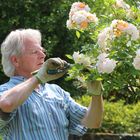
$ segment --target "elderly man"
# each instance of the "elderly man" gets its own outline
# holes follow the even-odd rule
[[[8,35],[4,41],[1,46],[2,60],[3,69],[5,74],[10,78],[8,82],[0,86],[0,132],[4,140],[68,140],[69,133],[70,134],[82,135],[86,132],[87,128],[96,128],[100,127],[102,119],[103,113],[103,101],[101,93],[101,83],[97,81],[94,85],[91,81],[88,85],[88,90],[92,93],[92,97],[91,102],[88,108],[82,106],[78,104],[71,98],[69,93],[63,90],[62,88],[55,84],[50,84],[47,82],[57,79],[61,77],[66,73],[67,69],[65,69],[67,62],[59,58],[50,58],[45,61],[45,55],[43,47],[41,45],[41,34],[38,30],[30,29],[24,29],[22,30],[17,30],[13,31]],[[62,71],[55,74],[49,74],[47,70],[60,70]]]

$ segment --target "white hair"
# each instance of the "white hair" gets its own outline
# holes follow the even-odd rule
[[[9,33],[9,34],[3,42],[1,46],[2,60],[2,64],[4,73],[9,77],[14,76],[15,68],[15,67],[11,62],[10,58],[12,55],[16,55],[17,56],[21,54],[22,52],[23,47],[24,49],[24,39],[27,38],[32,38],[38,40],[41,45],[41,34],[39,30],[31,29],[18,29],[20,30],[16,30]]]

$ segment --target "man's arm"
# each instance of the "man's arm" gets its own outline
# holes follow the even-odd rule
[[[103,104],[103,99],[101,93],[102,87],[102,83],[98,81],[94,82],[91,82],[87,83],[87,89],[90,95],[92,95],[92,99],[89,106],[86,114],[82,121],[82,124],[87,127],[90,128],[98,128],[100,127],[102,122],[104,109]]]
[[[59,58],[51,58],[47,60],[46,60],[39,70],[35,73],[33,77],[30,78],[26,81],[14,87],[13,88],[6,91],[5,92],[5,93],[1,95],[0,100],[0,109],[4,112],[11,112],[23,103],[31,94],[33,90],[37,87],[39,83],[45,83],[50,81],[53,80],[57,79],[63,76],[66,72],[66,70],[62,71],[64,72],[54,74],[52,75],[47,73],[48,70],[51,69],[56,69],[60,67],[63,68],[66,62],[62,60]]]
[[[5,92],[2,96],[1,94],[0,101],[0,108],[3,112],[7,113],[11,112],[19,106],[29,97],[33,90],[37,87],[38,83],[38,80],[34,77],[32,77],[30,78],[26,81],[6,91]]]
[[[82,119],[82,124],[87,127],[90,128],[99,128],[101,126],[103,115],[103,109],[104,111],[103,106],[103,99],[101,95],[99,96],[92,96],[92,99],[87,111],[87,112],[83,120]]]

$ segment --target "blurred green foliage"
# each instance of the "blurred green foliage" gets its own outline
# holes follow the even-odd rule
[[[140,132],[140,102],[136,103],[137,104],[125,105],[123,100],[122,100],[115,102],[111,102],[105,101],[104,106],[104,115],[102,124],[101,128],[92,130],[89,131],[96,132],[115,133],[129,133],[136,134]],[[91,97],[85,95],[80,98],[76,99],[77,102],[83,105],[88,106],[88,105],[90,101]]]

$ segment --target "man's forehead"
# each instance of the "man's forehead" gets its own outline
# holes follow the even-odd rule
[[[36,48],[40,47],[40,42],[37,40],[33,38],[25,38],[24,41],[24,48],[26,49],[30,49],[35,48],[38,47]]]
[[[36,40],[38,39],[30,38],[24,38],[24,44],[28,46],[29,45],[36,44],[34,43],[38,43],[40,42]]]

